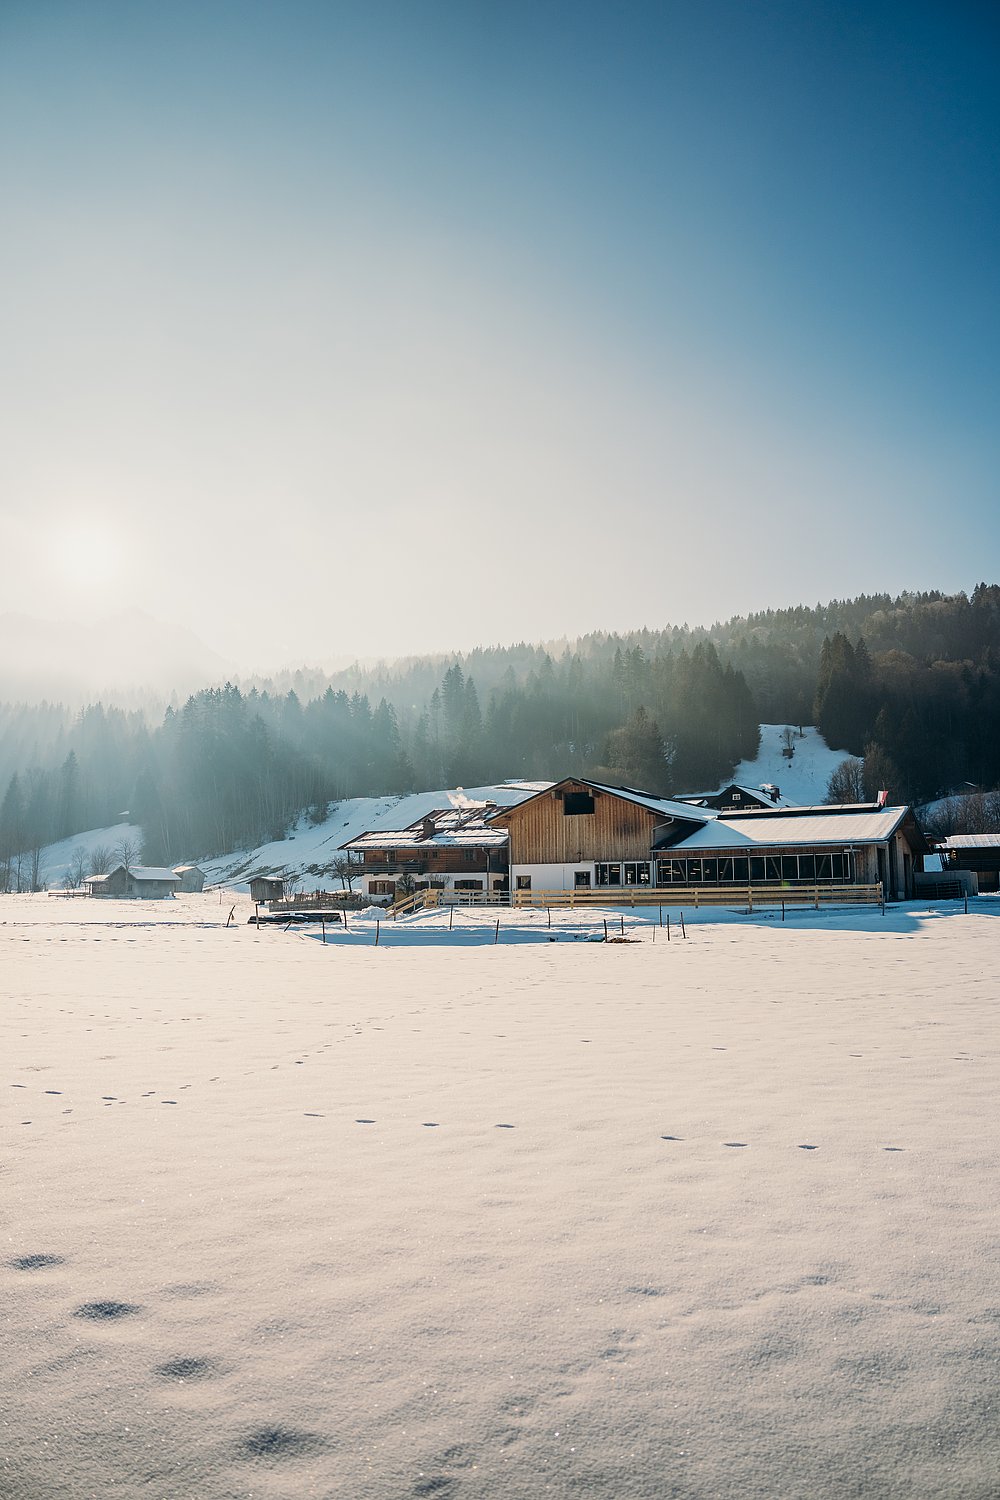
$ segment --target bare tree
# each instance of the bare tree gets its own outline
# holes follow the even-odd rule
[[[141,843],[137,839],[124,835],[116,844],[114,848],[114,855],[119,859],[127,874],[131,873],[138,862],[141,854]]]
[[[796,737],[794,729],[788,725],[782,732],[780,738],[786,750],[794,751],[794,742]]]
[[[101,875],[109,873],[111,868],[112,852],[109,846],[99,845],[90,850],[89,861],[89,873],[93,875]]]
[[[848,757],[841,761],[829,778],[826,799],[827,803],[856,803],[864,801],[864,763],[860,758]]]
[[[68,889],[78,889],[82,884],[87,873],[88,864],[86,850],[81,846],[77,846],[73,851],[70,864],[66,872],[65,881]]]
[[[341,880],[342,888],[353,894],[353,879],[358,872],[358,866],[345,855],[339,855],[330,862],[329,870]]]

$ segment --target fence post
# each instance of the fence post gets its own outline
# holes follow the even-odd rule
[[[551,926],[551,907],[546,907],[547,915],[547,925],[550,930]]]
[[[814,909],[818,911],[819,909],[819,894],[818,885],[814,889]]]
[[[783,896],[781,903],[781,907],[782,921],[785,922],[785,899]]]
[[[452,903],[449,908],[449,931],[451,931],[453,926],[454,904]]]
[[[753,890],[751,884],[748,888],[748,910],[749,914],[753,914]]]
[[[255,924],[258,934],[259,932],[260,919],[259,916],[259,902],[255,902]],[[221,891],[220,893],[220,905],[221,903]]]
[[[663,912],[662,903],[659,906],[659,925],[662,929],[663,925]]]
[[[967,890],[964,894],[964,914],[968,914],[968,895]]]
[[[686,939],[686,928],[684,920],[683,911],[681,911],[679,915],[680,915],[680,920],[682,935],[682,937]]]
[[[323,945],[326,945],[326,937],[325,918],[321,918],[322,938]]]
[[[667,941],[670,942],[671,938],[670,923],[670,916],[668,911],[666,922]]]
[[[696,886],[694,890],[694,904],[696,911],[699,906],[699,888]]]
[[[500,923],[499,915],[496,920],[495,931],[494,944],[495,946],[498,942]]]
[[[604,927],[604,940],[606,944],[608,940],[607,918],[605,918],[603,923]]]
[[[376,918],[376,925],[375,940],[374,945],[377,946],[379,945],[380,928],[380,919]]]
[[[622,913],[620,917],[621,930],[621,934],[623,937],[625,932],[624,923],[624,916]]]

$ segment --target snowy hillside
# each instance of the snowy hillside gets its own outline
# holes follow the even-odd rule
[[[327,821],[315,826],[302,817],[286,838],[254,849],[238,851],[215,861],[199,861],[210,883],[223,882],[243,888],[253,874],[275,872],[291,878],[298,890],[338,888],[337,878],[321,871],[331,863],[344,843],[370,829],[403,829],[435,809],[449,807],[449,799],[460,791],[472,801],[491,801],[502,806],[513,806],[551,783],[515,781],[493,786],[423,792],[402,797],[354,798],[333,805]]]
[[[799,805],[816,805],[825,801],[829,776],[846,756],[846,752],[831,750],[817,729],[806,726],[803,738],[794,738],[794,755],[790,760],[783,758],[785,724],[761,724],[761,747],[755,760],[740,762],[731,780],[738,784],[754,788],[766,783],[777,784],[784,800]]]
[[[104,848],[112,852],[122,841],[141,842],[141,829],[124,822],[110,827],[85,831],[48,846],[43,851],[40,864],[40,877],[43,885],[50,888],[61,887],[66,883],[67,873],[76,860],[77,852],[82,850],[88,859],[95,849]]]

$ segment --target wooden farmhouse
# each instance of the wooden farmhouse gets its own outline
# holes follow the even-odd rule
[[[181,884],[173,869],[139,866],[128,869],[121,864],[109,873],[102,875],[92,875],[84,882],[91,896],[158,899],[172,896]]]
[[[178,876],[180,883],[177,890],[184,893],[199,893],[203,891],[205,882],[205,873],[195,865],[180,865],[173,867],[174,874]]]
[[[781,797],[780,790],[775,784],[767,783],[755,788],[732,783],[718,792],[676,795],[673,800],[689,805],[708,808],[716,811],[737,813],[761,810],[771,810],[775,807],[788,807],[794,805]]]
[[[404,890],[438,889],[471,892],[505,892],[508,888],[508,837],[505,829],[486,825],[486,817],[500,810],[494,803],[488,803],[472,808],[459,806],[433,810],[404,829],[368,831],[342,845],[367,895],[377,899],[394,898],[402,881]]]
[[[880,881],[888,898],[903,899],[913,894],[913,871],[928,846],[909,808],[837,805],[808,808],[762,808],[741,815],[656,797],[637,790],[570,777],[514,807],[492,814],[490,825],[508,830],[510,874],[514,892],[583,890],[604,887],[705,887],[874,885]]]

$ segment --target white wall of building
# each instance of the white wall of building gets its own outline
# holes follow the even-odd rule
[[[512,891],[517,889],[517,875],[530,876],[532,890],[551,890],[558,891],[574,889],[576,884],[575,877],[577,871],[589,872],[592,888],[595,881],[595,868],[594,861],[574,864],[528,864],[511,866],[510,883]]]

